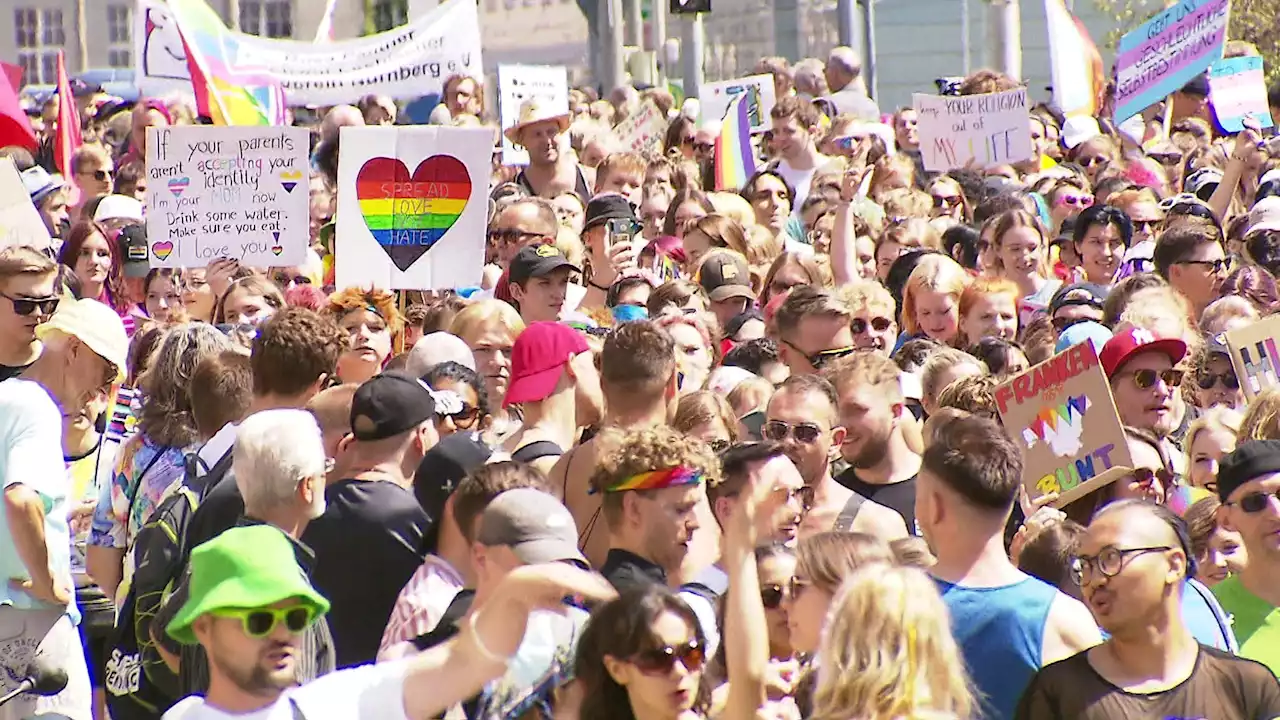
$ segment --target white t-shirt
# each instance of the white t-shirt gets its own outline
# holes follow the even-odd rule
[[[335,672],[287,691],[272,705],[252,713],[232,714],[207,704],[202,696],[187,697],[163,714],[163,720],[294,720],[295,716],[291,701],[296,704],[304,720],[407,720],[403,702],[403,690],[406,668],[406,662],[392,662],[374,665],[366,665]]]

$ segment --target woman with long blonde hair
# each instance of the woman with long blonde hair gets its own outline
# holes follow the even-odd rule
[[[932,580],[920,569],[874,565],[854,572],[840,589],[828,615],[824,639],[819,652],[817,678],[811,720],[911,720],[929,718],[970,718],[976,710],[974,694],[950,626],[950,616]]]

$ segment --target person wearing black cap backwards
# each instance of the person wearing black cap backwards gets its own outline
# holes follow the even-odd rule
[[[308,526],[302,540],[316,552],[313,583],[333,605],[329,617],[339,669],[374,661],[385,626],[401,588],[424,560],[430,520],[413,495],[412,478],[424,456],[439,440],[434,421],[435,404],[430,388],[417,377],[389,371],[367,380],[354,393],[351,412],[351,435],[341,443],[348,470],[344,478],[330,485],[325,493],[326,511]]]
[[[510,294],[525,323],[544,322],[557,322],[566,300],[568,287],[572,274],[581,273],[581,268],[574,265],[553,245],[542,244],[529,246],[520,250],[511,261],[508,277]]]
[[[1214,587],[1213,592],[1231,617],[1241,656],[1262,662],[1280,676],[1280,439],[1246,442],[1222,460],[1218,475],[1218,494],[1223,505],[1221,519],[1224,528],[1240,533],[1249,560],[1243,569]],[[1280,712],[1273,712],[1269,717],[1280,716]]]
[[[1186,525],[1167,508],[1139,500],[1124,500],[1108,506],[1095,515],[1073,558],[1073,570],[1085,600],[1097,621],[1111,636],[1101,644],[1039,670],[1018,705],[1017,719],[1070,718],[1085,720],[1126,720],[1130,718],[1275,718],[1280,716],[1280,683],[1264,665],[1198,644],[1183,620],[1180,608],[1185,579],[1195,572]]]

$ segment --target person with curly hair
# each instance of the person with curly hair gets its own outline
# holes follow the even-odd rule
[[[392,354],[394,338],[402,332],[403,320],[397,308],[395,294],[384,290],[349,287],[330,295],[325,312],[348,334],[349,346],[337,361],[336,376],[342,383],[361,383],[379,373]]]

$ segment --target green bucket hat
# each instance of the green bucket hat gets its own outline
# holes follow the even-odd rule
[[[296,559],[292,543],[281,531],[269,524],[230,529],[193,550],[190,559],[191,574],[188,600],[166,628],[170,637],[182,644],[196,644],[197,640],[191,628],[197,617],[216,610],[262,608],[297,596],[319,616],[327,612],[330,606],[328,601],[313,588]]]

